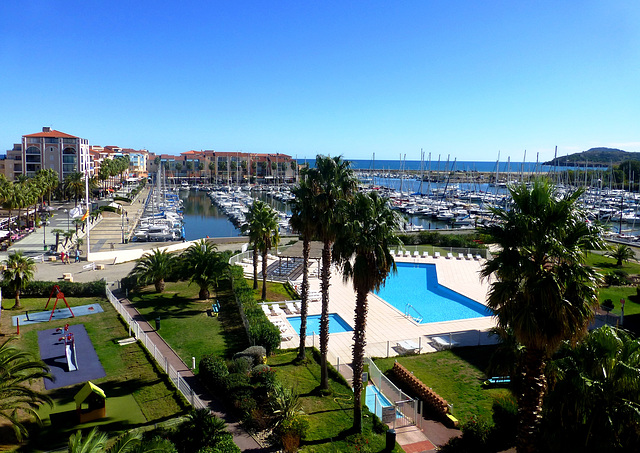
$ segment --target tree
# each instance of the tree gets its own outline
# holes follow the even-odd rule
[[[177,176],[179,176],[181,171],[183,167],[182,163],[180,162],[175,162],[175,168]]]
[[[183,271],[185,275],[192,283],[196,283],[200,288],[198,297],[202,300],[209,299],[210,295],[210,289],[215,289],[219,279],[228,267],[228,253],[217,253],[215,244],[212,244],[203,239],[189,246],[189,248],[180,256],[184,264]]]
[[[537,179],[530,188],[523,184],[509,188],[513,204],[507,210],[491,209],[498,222],[479,230],[489,238],[489,242],[500,246],[500,250],[484,263],[480,277],[487,279],[496,276],[489,289],[487,304],[495,313],[498,326],[504,329],[511,329],[516,339],[525,349],[522,354],[522,390],[518,397],[518,413],[517,452],[535,452],[543,400],[547,387],[544,371],[548,359],[564,340],[575,340],[584,335],[589,322],[593,318],[598,302],[597,294],[600,277],[596,271],[585,265],[586,250],[604,249],[599,227],[587,223],[586,214],[577,206],[582,190],[561,196],[547,180]]]
[[[327,391],[329,387],[328,378],[327,358],[329,335],[329,290],[330,284],[331,250],[337,231],[341,226],[338,219],[336,207],[340,199],[351,197],[357,186],[357,182],[348,162],[343,160],[340,156],[332,157],[317,155],[315,168],[309,169],[308,176],[313,183],[313,192],[315,199],[316,213],[318,220],[316,233],[323,243],[321,274],[321,282],[322,304],[320,324],[321,381],[320,388]]]
[[[381,287],[389,274],[396,269],[393,257],[389,252],[389,246],[398,242],[395,232],[402,222],[396,212],[392,210],[387,199],[382,198],[376,193],[367,194],[359,192],[350,200],[342,199],[338,206],[339,214],[343,221],[333,246],[333,259],[342,270],[344,282],[351,280],[356,294],[356,299],[353,340],[353,360],[352,364],[354,397],[354,431],[358,433],[362,432],[362,392],[363,388],[362,377],[366,339],[366,324],[368,305],[368,293]]]
[[[3,273],[3,279],[11,290],[15,292],[15,303],[12,309],[21,309],[20,296],[22,289],[24,289],[27,284],[33,280],[36,268],[35,262],[31,258],[24,256],[21,251],[17,251],[8,255],[8,256],[4,263],[6,267]]]
[[[180,426],[179,431],[180,435],[177,439],[180,451],[191,452],[197,452],[206,447],[214,447],[226,437],[230,435],[226,430],[225,422],[211,413],[208,409],[192,410],[187,416],[187,420]]]
[[[213,183],[213,173],[215,170],[215,164],[214,162],[210,162],[208,166],[208,167],[210,171],[210,183]]]
[[[136,264],[129,275],[134,278],[139,285],[145,285],[153,283],[157,292],[163,292],[165,285],[165,279],[172,275],[176,269],[176,257],[167,251],[155,249],[151,253],[147,253],[137,260]]]
[[[73,197],[75,202],[76,207],[78,203],[78,200],[82,198],[84,194],[85,186],[84,177],[82,173],[78,172],[74,172],[69,175],[65,178],[64,183],[65,192],[69,195]]]
[[[618,244],[611,250],[605,252],[605,256],[612,258],[616,260],[616,266],[621,267],[623,263],[631,260],[637,261],[633,249],[626,245],[622,244]]]
[[[194,162],[189,160],[186,162],[186,166],[187,176],[188,182],[191,182],[192,173],[194,169]]]
[[[637,451],[640,446],[640,381],[640,341],[625,331],[606,325],[592,331],[577,346],[566,341],[548,366],[549,381],[553,384],[545,401],[544,436],[546,442],[545,451],[572,452]]]
[[[12,337],[4,340],[0,347],[0,417],[11,424],[19,442],[29,434],[23,423],[25,414],[29,419],[34,419],[38,422],[41,422],[37,412],[38,407],[46,403],[53,407],[53,402],[49,396],[33,390],[29,384],[32,380],[46,377],[50,378],[49,369],[44,362],[35,359],[30,353],[18,349],[8,344],[16,338]]]
[[[247,223],[242,230],[248,232],[250,241],[253,245],[254,249],[254,289],[257,289],[257,261],[258,251],[261,252],[262,260],[262,277],[263,283],[261,300],[266,300],[267,260],[267,255],[270,249],[278,244],[279,240],[279,232],[278,215],[272,208],[262,201],[255,200],[252,205],[246,217]]]
[[[293,230],[301,234],[303,243],[303,277],[301,291],[301,308],[300,312],[301,319],[299,337],[300,335],[300,342],[298,356],[301,360],[305,358],[306,329],[308,308],[309,281],[308,277],[309,271],[310,244],[315,232],[318,220],[316,216],[312,182],[303,177],[298,185],[293,188],[291,192],[295,197],[291,205],[291,213],[290,224]]]
[[[99,432],[97,428],[93,428],[84,438],[80,430],[70,436],[68,443],[68,453],[101,453],[105,452],[106,445],[108,441],[108,437],[106,433]]]

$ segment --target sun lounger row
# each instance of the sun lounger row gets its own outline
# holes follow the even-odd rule
[[[402,257],[425,258],[428,258],[430,255],[428,251],[424,251],[421,255],[419,251],[414,251],[412,256],[411,251],[404,251],[398,250],[396,255],[396,250],[390,250],[390,254],[393,256]],[[475,259],[477,261],[482,258],[479,254],[473,255],[470,253],[465,254],[463,253],[458,253],[456,259],[461,260],[471,260]],[[455,255],[451,252],[448,252],[445,257],[447,259],[453,259]],[[439,258],[441,255],[441,253],[437,251],[433,253],[433,258]]]

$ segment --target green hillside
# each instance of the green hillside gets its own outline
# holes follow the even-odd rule
[[[604,165],[602,166],[616,165],[629,160],[636,160],[640,161],[640,152],[629,152],[618,149],[602,147],[592,148],[586,151],[565,156],[558,157],[550,161],[544,163],[544,165],[574,166],[579,165],[585,165],[587,162],[589,166]]]

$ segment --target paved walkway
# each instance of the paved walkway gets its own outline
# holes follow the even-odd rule
[[[168,363],[172,366],[200,399],[204,403],[208,406],[212,413],[226,422],[229,431],[233,436],[234,441],[239,448],[244,452],[269,452],[274,450],[260,446],[257,441],[242,429],[238,420],[227,413],[222,403],[215,399],[207,392],[199,381],[187,366],[149,323],[144,318],[130,302],[128,299],[124,298],[122,292],[114,291],[114,295],[117,296],[129,315],[136,321],[160,353],[167,358]]]

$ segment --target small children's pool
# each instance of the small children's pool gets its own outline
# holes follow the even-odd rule
[[[375,385],[370,384],[366,386],[366,392],[365,401],[366,405],[371,412],[376,414],[382,420],[382,413],[383,407],[389,407],[394,406],[381,392]],[[396,410],[396,418],[402,417]]]
[[[345,320],[335,313],[329,313],[329,334],[352,331],[353,330]],[[320,330],[320,315],[307,316],[307,325],[306,330],[307,336],[314,334],[319,336]],[[295,332],[300,332],[301,316],[292,316],[287,318]]]
[[[377,292],[378,296],[405,314],[411,317],[420,323],[426,323],[492,316],[492,312],[485,306],[473,300],[439,284],[435,264],[397,263],[397,274],[389,276],[384,286]]]

